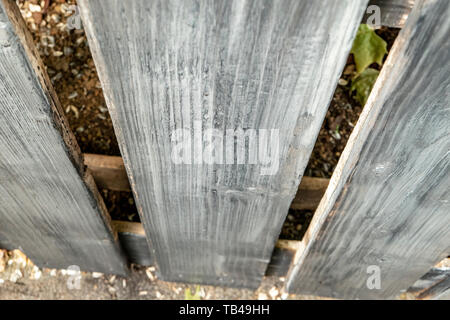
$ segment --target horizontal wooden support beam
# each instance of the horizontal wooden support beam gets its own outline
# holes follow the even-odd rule
[[[122,158],[118,156],[111,156],[95,154],[90,154],[84,153],[84,159],[85,165],[91,170],[97,185],[98,189],[106,189],[116,191],[131,191],[130,185]]]
[[[130,185],[122,158],[118,156],[112,156],[93,154],[84,154],[85,165],[91,170],[95,180],[99,189],[106,189],[116,191],[131,191]],[[314,211],[317,207],[329,183],[329,179],[323,178],[303,177],[296,196],[291,205],[291,209],[302,210],[310,210]]]
[[[130,263],[146,266],[150,266],[154,264],[154,259],[148,247],[144,230],[141,223],[121,221],[113,221],[113,226],[118,233],[121,244],[128,257]],[[286,275],[296,252],[301,243],[300,241],[284,240],[279,240],[277,243],[273,253],[271,261],[266,271],[266,275],[282,277]]]
[[[302,210],[310,210],[315,211],[319,204],[327,188],[329,183],[329,179],[323,178],[308,177],[304,176],[301,182],[297,193],[291,205],[291,209]]]

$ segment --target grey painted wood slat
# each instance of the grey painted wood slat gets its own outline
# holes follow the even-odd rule
[[[288,288],[290,292],[345,298],[390,298],[405,290],[450,252],[450,173],[449,169],[450,131],[450,76],[450,2],[445,0],[418,1],[393,47],[370,97],[342,155],[325,194],[305,236],[305,249],[296,256],[296,264],[288,280]],[[375,272],[366,269],[371,265],[379,266],[381,274],[381,288],[371,290],[366,286],[368,279]]]
[[[113,224],[119,235],[120,242],[127,256],[129,262],[132,263],[144,266],[155,266],[155,261],[154,257],[149,249],[144,230],[141,223],[121,221],[112,220]],[[300,243],[299,241],[285,240],[279,240],[274,248],[271,259],[265,274],[267,276],[275,276],[282,277],[286,275],[293,259],[296,250]]]
[[[413,7],[415,0],[370,0],[369,4],[369,8],[373,5],[379,6],[380,10],[381,25],[391,27],[400,28],[404,27],[407,18]],[[371,10],[368,10],[362,22],[367,22],[368,17],[375,13]]]
[[[113,156],[94,154],[84,154],[84,162],[86,166],[92,173],[96,184],[99,189],[106,189],[116,191],[132,191],[128,179],[128,178],[122,158],[119,156]],[[330,179],[304,176],[302,179],[295,197],[291,204],[291,209],[300,210],[315,210],[327,188]]]
[[[408,290],[408,294],[412,294],[416,299],[425,300],[450,300],[450,259],[447,258],[434,267],[425,275],[419,280],[414,283]]]
[[[109,225],[106,209],[98,193],[92,176],[84,168],[81,155],[46,75],[42,72],[43,66],[38,59],[38,55],[15,2],[11,0],[0,0],[0,247],[17,248],[24,252],[39,267],[66,268],[72,265],[77,265],[83,270],[110,273],[126,274],[127,270],[126,261]]]
[[[257,287],[265,271],[291,202],[294,197],[360,21],[368,1],[331,0],[323,1],[296,0],[278,1],[267,0],[211,1],[83,1],[79,2],[81,13],[135,197],[139,212],[154,252],[160,275],[165,280],[227,285],[241,287]],[[174,164],[171,155],[174,150],[171,138],[176,129],[186,129],[185,137],[190,136],[195,144],[200,143],[200,151],[207,145],[191,134],[198,122],[203,130],[214,128],[223,133],[234,129],[279,130],[279,151],[272,164],[279,160],[279,170],[273,175],[261,175],[264,165],[213,164]],[[192,152],[194,157],[202,156],[200,152]]]

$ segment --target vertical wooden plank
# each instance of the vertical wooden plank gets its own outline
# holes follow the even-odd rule
[[[84,24],[105,94],[142,221],[150,240],[161,277],[168,280],[248,287],[256,287],[263,276],[290,204],[293,199],[350,48],[367,1],[332,0],[322,1],[295,0],[173,1],[83,1],[79,3]],[[260,164],[257,152],[249,152],[250,156],[257,156],[256,164],[238,164],[234,150],[238,144],[233,138],[225,139],[232,148],[231,153],[216,150],[224,159],[208,165],[202,157],[209,143],[201,140],[201,134],[212,128],[224,135],[230,130],[269,130],[275,145],[268,163]],[[172,156],[176,149],[172,140],[175,133],[186,139],[187,164],[176,164]],[[273,165],[274,172],[264,172],[268,165]]]
[[[115,191],[132,191],[128,179],[128,178],[122,158],[119,156],[113,156],[94,154],[84,154],[84,162],[87,167],[92,173],[96,184],[99,189],[107,189]],[[302,210],[315,210],[320,202],[329,184],[329,179],[304,176],[301,181],[296,195],[291,204],[291,209]]]
[[[11,0],[0,0],[0,186],[0,247],[19,248],[39,267],[66,268],[76,264],[83,270],[125,274],[127,267],[118,243],[109,225],[108,215],[89,172],[84,170],[82,158],[75,140],[64,117],[46,74],[42,73],[43,69],[15,2]]]
[[[449,173],[450,127],[450,77],[450,2],[445,0],[418,1],[393,47],[358,123],[353,132],[305,237],[305,249],[297,257],[297,262],[288,280],[288,290],[292,292],[344,298],[392,298],[405,290],[450,252],[450,177]],[[371,289],[366,285],[369,277],[375,273],[378,267],[381,274],[381,289]]]

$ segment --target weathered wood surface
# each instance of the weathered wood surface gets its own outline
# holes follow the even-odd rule
[[[155,265],[154,256],[151,251],[148,245],[144,230],[141,223],[120,221],[112,220],[114,229],[118,232],[119,238],[121,245],[127,256],[129,262],[132,263],[144,266],[151,266]]]
[[[83,170],[82,158],[75,140],[64,117],[48,78],[42,71],[43,67],[39,59],[15,2],[11,0],[0,0],[0,220],[0,247],[19,248],[39,267],[66,268],[72,265],[77,265],[83,270],[125,274],[127,269],[124,257],[109,225],[108,214],[89,172]]]
[[[278,240],[274,249],[272,255],[269,265],[267,267],[265,275],[268,276],[272,276],[285,277],[287,274],[291,265],[297,250],[301,245],[301,241],[289,240]]]
[[[325,178],[303,177],[296,195],[294,199],[291,204],[291,208],[298,210],[315,210],[319,204],[329,184],[330,180]]]
[[[434,267],[425,275],[419,280],[415,282],[413,286],[410,287],[406,293],[411,294],[417,299],[424,300],[450,300],[450,259],[447,258]]]
[[[84,154],[84,163],[91,171],[98,188],[101,189],[107,189],[115,191],[131,191],[131,189],[125,168],[122,158],[117,156],[113,156],[93,154]]]
[[[90,170],[99,189],[107,189],[115,191],[132,191],[128,179],[128,178],[122,158],[118,156],[113,156],[94,154],[84,154],[84,163]],[[302,210],[315,210],[317,207],[326,190],[329,183],[329,179],[303,176],[296,195],[291,204],[291,209]]]
[[[118,233],[121,244],[130,262],[136,264],[144,266],[154,266],[154,258],[149,250],[142,224],[134,222],[113,221],[113,226]],[[408,298],[423,299],[445,299],[449,293],[450,265],[450,259],[446,259],[435,266],[420,279],[415,282],[408,290]],[[278,240],[267,268],[265,276],[270,276],[285,277],[294,260],[295,253],[301,246],[301,241],[287,240]]]
[[[450,129],[450,77],[450,2],[440,0],[418,1],[393,47],[370,97],[343,153],[325,194],[304,238],[305,249],[297,255],[297,261],[288,281],[288,290],[292,292],[344,298],[390,298],[405,290],[450,252],[450,173],[449,169]],[[370,265],[379,266],[381,273],[381,288],[370,290],[366,285],[369,275],[366,270]]]
[[[365,16],[363,20],[363,24],[367,22],[367,18],[372,15],[375,11],[370,10],[371,5],[377,5],[380,9],[381,26],[385,26],[399,28],[403,27],[414,5],[415,0],[370,0],[369,5],[369,9]]]
[[[257,287],[265,271],[291,202],[294,197],[334,90],[368,1],[341,0],[311,1],[302,0],[268,1],[239,0],[233,1],[118,1],[90,1],[80,0],[81,13],[135,197],[139,212],[153,248],[160,275],[165,280],[227,285],[241,287]],[[235,164],[205,164],[209,142],[196,134],[212,128],[224,134],[229,130],[279,130],[279,150],[272,149],[273,160],[265,164],[236,164],[235,154],[225,154],[223,158]],[[175,164],[171,154],[176,151],[170,138],[190,138],[195,147],[190,164]],[[266,172],[268,165],[278,165],[278,171]],[[233,147],[237,143],[229,138],[228,143]]]
[[[112,220],[112,224],[119,235],[120,242],[127,256],[130,263],[132,263],[144,266],[154,266],[155,264],[154,258],[148,246],[144,230],[141,223],[121,221]],[[286,275],[291,264],[296,251],[300,244],[300,241],[284,240],[279,240],[275,247],[269,264],[265,274],[267,276],[277,276],[282,277]]]

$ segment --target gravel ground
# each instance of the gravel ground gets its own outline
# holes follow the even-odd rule
[[[10,251],[0,250],[0,300],[13,299],[74,299],[78,300],[89,299],[102,300],[107,299],[136,300],[159,299],[163,300],[170,299],[185,300],[188,289],[193,295],[196,291],[200,300],[226,300],[233,299],[240,300],[244,299],[249,300],[257,299],[262,300],[311,299],[314,297],[294,295],[289,295],[282,290],[286,279],[274,277],[266,277],[257,291],[210,286],[199,286],[169,282],[158,280],[153,267],[146,268],[139,266],[132,265],[129,277],[114,276],[97,273],[82,272],[77,274],[70,270],[39,269],[22,253],[18,250]],[[80,281],[77,286],[77,277]]]
[[[287,294],[284,290],[285,278],[271,277],[265,277],[257,291],[211,286],[200,286],[162,281],[157,278],[154,268],[131,265],[129,277],[124,277],[86,272],[75,273],[71,270],[39,269],[22,253],[18,250],[10,251],[0,250],[0,300],[24,299],[29,300],[160,300],[188,300],[185,292],[197,293],[198,300],[297,300],[328,299],[312,296]],[[405,300],[414,299],[412,295],[404,294],[397,299]]]

